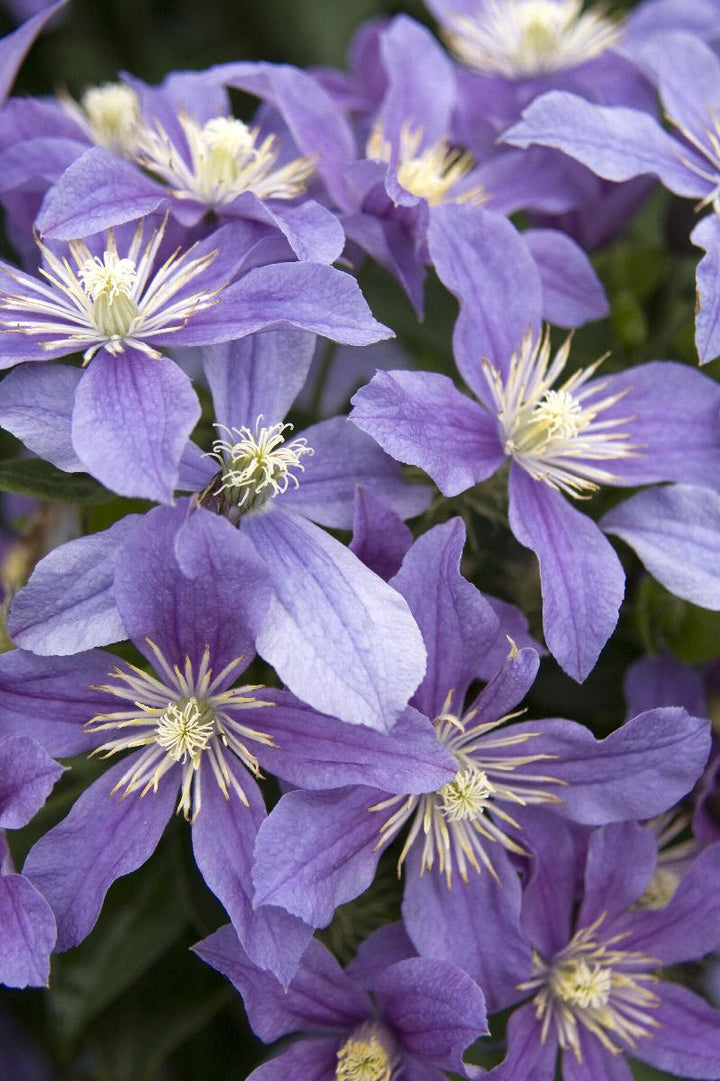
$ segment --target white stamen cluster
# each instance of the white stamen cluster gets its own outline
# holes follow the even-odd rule
[[[258,198],[290,200],[304,194],[315,165],[309,157],[298,157],[276,168],[279,153],[276,137],[271,134],[261,139],[259,131],[232,117],[215,117],[202,126],[185,113],[178,116],[186,139],[187,153],[177,147],[164,127],[158,122],[140,125],[136,137],[135,156],[138,163],[165,181],[179,198],[195,198],[211,209],[223,207],[245,192],[253,192]]]
[[[469,152],[450,147],[448,140],[443,138],[421,151],[423,128],[413,128],[411,122],[406,122],[402,128],[396,161],[391,144],[384,139],[382,125],[376,124],[366,146],[366,157],[373,160],[396,164],[398,182],[410,193],[425,199],[432,205],[440,205],[444,203],[470,203],[479,205],[487,201],[487,195],[480,184],[463,191],[453,191],[475,166],[474,159]]]
[[[15,278],[27,292],[0,296],[0,307],[9,314],[0,320],[0,326],[9,331],[47,338],[42,344],[47,351],[63,348],[70,352],[82,350],[86,364],[102,346],[114,354],[121,354],[127,345],[157,359],[161,354],[148,340],[181,329],[193,315],[213,305],[222,289],[199,290],[175,299],[191,280],[202,275],[219,253],[213,251],[192,259],[193,246],[182,254],[178,249],[155,271],[154,266],[166,224],[153,232],[143,248],[143,223],[137,227],[125,256],[118,255],[114,232],[110,228],[102,257],[93,255],[84,242],[77,240],[69,242],[69,257],[59,257],[38,240],[45,265],[39,271],[48,283],[19,274]]]
[[[530,980],[520,985],[520,989],[536,992],[534,999],[536,1017],[542,1021],[541,1038],[544,1044],[552,1028],[561,1048],[570,1050],[581,1063],[580,1026],[588,1030],[611,1054],[634,1047],[639,1039],[650,1036],[659,1023],[649,1011],[657,1007],[660,1000],[648,986],[657,980],[652,970],[659,966],[655,959],[637,952],[616,948],[625,935],[618,934],[602,941],[597,936],[605,917],[604,913],[597,921],[577,932],[568,945],[549,962],[536,953],[533,960],[534,975]]]
[[[85,727],[91,732],[121,732],[92,753],[110,757],[122,751],[144,747],[144,751],[118,781],[112,793],[122,791],[122,799],[137,791],[142,797],[157,787],[162,777],[177,765],[180,769],[180,796],[178,808],[192,822],[201,810],[201,768],[210,769],[225,798],[229,799],[232,791],[247,807],[247,795],[226,762],[226,753],[234,754],[254,776],[259,776],[258,760],[247,745],[247,741],[273,747],[272,736],[237,721],[235,711],[259,708],[268,704],[251,696],[258,686],[246,686],[222,691],[241,664],[242,658],[233,661],[214,677],[210,665],[210,654],[206,648],[196,673],[188,657],[183,669],[170,665],[156,645],[148,641],[156,660],[157,677],[131,665],[110,673],[117,683],[99,689],[132,705],[130,709],[94,716]]]
[[[411,825],[399,859],[399,869],[416,839],[422,846],[421,874],[437,865],[450,888],[454,867],[464,882],[469,880],[469,868],[479,873],[483,867],[497,878],[487,847],[496,843],[516,854],[527,854],[507,832],[507,827],[521,828],[506,808],[508,804],[518,806],[562,802],[544,786],[563,784],[555,778],[526,771],[525,767],[552,757],[546,754],[507,754],[506,750],[524,745],[541,732],[513,733],[511,728],[495,735],[494,730],[519,714],[511,714],[492,722],[473,725],[474,710],[460,718],[450,713],[451,695],[447,697],[443,712],[434,722],[439,739],[455,757],[458,764],[456,776],[434,793],[423,795],[395,796],[372,807],[372,812],[397,808],[380,829],[378,848],[388,843],[409,820]]]
[[[81,97],[79,105],[66,94],[60,94],[61,104],[65,110],[81,128],[90,141],[119,156],[132,157],[140,110],[140,103],[137,93],[124,83],[106,83],[99,86],[88,88]]]
[[[473,16],[459,14],[452,17],[445,37],[449,46],[459,59],[474,71],[485,74],[497,74],[512,79],[538,76],[569,69],[591,61],[619,43],[623,30],[619,22],[608,19],[604,13],[583,10],[583,0],[478,0],[477,11]]]
[[[337,1053],[337,1061],[335,1073],[335,1081],[393,1081],[396,1056],[391,1051],[386,1034],[381,1031],[380,1027],[370,1022],[362,1025],[342,1044]]]
[[[221,465],[220,480],[212,483],[212,496],[223,496],[229,503],[246,511],[256,509],[272,498],[287,491],[290,483],[299,488],[299,481],[294,470],[305,471],[300,458],[314,453],[303,437],[285,442],[285,432],[293,429],[293,424],[283,423],[262,427],[262,415],[257,418],[254,431],[247,427],[231,428],[221,425],[215,426],[227,433],[228,438],[215,440],[211,454]]]
[[[486,359],[483,368],[496,409],[505,453],[517,461],[532,477],[575,498],[585,497],[604,483],[611,483],[616,479],[612,473],[593,464],[598,461],[611,461],[634,455],[638,449],[627,434],[615,430],[631,421],[631,416],[603,420],[598,417],[622,398],[622,393],[602,397],[607,380],[586,385],[602,362],[602,358],[586,369],[577,370],[558,388],[552,387],[566,367],[571,343],[569,337],[551,360],[549,332],[537,340],[528,332],[512,357],[506,377]]]

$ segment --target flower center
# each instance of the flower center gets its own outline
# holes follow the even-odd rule
[[[570,337],[552,358],[549,336],[548,332],[536,340],[529,332],[511,358],[506,377],[486,359],[482,363],[491,396],[496,407],[505,453],[515,459],[532,477],[575,498],[581,498],[598,489],[600,483],[611,483],[616,479],[611,472],[592,463],[633,456],[638,450],[627,435],[616,430],[633,418],[625,417],[597,418],[622,398],[622,393],[602,397],[608,380],[590,381],[603,358],[587,368],[576,371],[558,388],[552,387],[567,365],[570,347]]]
[[[261,426],[262,416],[258,416],[254,430],[245,427],[228,429],[221,425],[216,426],[227,432],[229,438],[215,440],[211,454],[221,465],[220,486],[213,489],[212,494],[216,496],[223,494],[227,502],[245,512],[261,507],[270,499],[287,491],[289,485],[300,486],[294,470],[305,471],[301,459],[305,455],[312,455],[313,451],[302,437],[286,443],[284,432],[294,429],[292,424],[281,423],[267,427]]]
[[[552,982],[553,993],[570,1005],[585,1008],[599,1009],[607,1005],[610,998],[612,975],[612,971],[597,964],[590,965],[584,960],[575,959],[570,961],[565,967],[559,967],[553,971]]]
[[[314,170],[314,164],[308,156],[296,158],[275,169],[279,153],[276,136],[271,134],[262,139],[259,131],[232,117],[218,116],[201,125],[182,112],[178,117],[188,148],[178,149],[160,122],[140,125],[136,142],[136,159],[140,165],[164,179],[180,198],[194,197],[211,208],[222,207],[249,190],[259,198],[293,199],[305,193],[308,180]]]
[[[459,59],[478,72],[502,75],[509,78],[531,77],[563,70],[586,63],[618,43],[623,31],[620,24],[592,11],[583,12],[583,0],[486,0],[476,15],[457,15],[451,19],[447,36],[448,43]]]
[[[156,741],[176,761],[184,764],[190,759],[194,762],[198,761],[201,753],[206,749],[215,729],[215,714],[211,706],[205,701],[191,697],[184,702],[170,703],[157,721]]]
[[[170,664],[155,644],[147,640],[154,654],[158,677],[133,666],[126,670],[119,668],[110,673],[117,683],[99,688],[129,705],[130,709],[94,716],[85,727],[90,732],[108,731],[113,737],[92,753],[110,757],[124,750],[143,748],[141,754],[131,756],[128,768],[117,783],[112,793],[122,791],[123,798],[136,791],[142,796],[157,788],[161,778],[171,769],[179,768],[180,794],[178,808],[190,822],[198,815],[201,805],[200,772],[208,767],[226,799],[232,792],[248,807],[248,800],[235,770],[229,764],[227,756],[235,756],[254,776],[259,776],[258,761],[247,742],[274,747],[272,736],[241,723],[237,712],[269,705],[251,696],[259,688],[252,686],[226,689],[242,664],[242,658],[232,661],[214,677],[210,664],[210,653],[207,647],[196,670],[188,658],[183,669]]]
[[[372,1030],[371,1026],[363,1026],[338,1049],[335,1076],[336,1081],[392,1081],[393,1063],[384,1042]]]
[[[605,918],[604,913],[595,923],[576,932],[566,947],[547,963],[537,952],[533,959],[534,976],[518,988],[536,992],[534,999],[536,1017],[542,1022],[541,1039],[545,1042],[552,1027],[561,1049],[573,1051],[578,1061],[582,1061],[579,1031],[582,1026],[598,1039],[606,1050],[616,1053],[635,1045],[638,1040],[650,1036],[659,1023],[649,1011],[659,1006],[660,999],[648,986],[657,980],[651,970],[658,967],[658,961],[636,951],[618,949],[617,944],[627,936],[621,933],[602,940],[596,935]]]
[[[105,250],[102,260],[97,256],[86,259],[79,269],[78,276],[86,293],[92,300],[92,319],[98,331],[104,336],[110,338],[121,338],[129,333],[140,313],[132,296],[137,282],[137,268],[135,262],[128,258],[120,258],[115,251]]]
[[[399,858],[400,867],[414,843],[421,845],[421,875],[436,865],[450,888],[454,869],[466,883],[471,870],[480,873],[483,868],[497,878],[489,851],[494,843],[518,855],[528,854],[507,830],[519,831],[521,827],[510,812],[513,807],[562,802],[550,789],[564,783],[527,767],[554,757],[543,753],[527,753],[526,744],[542,733],[525,731],[516,735],[510,726],[500,733],[494,730],[519,714],[515,713],[481,724],[473,724],[476,710],[470,710],[461,718],[449,712],[452,698],[450,693],[446,699],[443,712],[433,721],[439,740],[455,757],[459,767],[455,777],[435,792],[424,795],[394,796],[372,807],[372,811],[391,811],[381,827],[379,845],[388,843],[408,821],[410,828]]]
[[[471,765],[460,769],[454,779],[439,790],[438,795],[442,804],[442,811],[450,822],[475,820],[483,814],[495,789],[489,781],[485,772]]]
[[[480,185],[453,194],[452,190],[476,165],[469,152],[450,147],[448,140],[443,138],[421,151],[423,131],[420,127],[414,129],[409,121],[404,124],[401,132],[397,168],[397,178],[402,187],[412,194],[425,199],[432,205],[447,203],[472,203],[478,205],[487,201],[487,195]],[[377,123],[366,145],[366,158],[390,163],[394,158],[392,146],[384,139],[382,125]]]
[[[97,144],[114,153],[127,154],[132,147],[139,114],[139,100],[137,94],[129,87],[121,83],[107,83],[100,86],[89,88],[83,95],[80,102],[81,108],[86,116],[91,136]]]

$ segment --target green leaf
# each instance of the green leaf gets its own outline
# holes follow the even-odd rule
[[[35,458],[31,459],[16,458],[0,462],[0,491],[4,491],[34,497],[43,501],[83,504],[95,504],[107,502],[116,497],[86,473],[65,473],[44,460]]]
[[[676,597],[650,577],[643,580],[639,591],[636,616],[639,632],[647,652],[655,654],[664,644],[682,661],[689,664],[702,664],[717,657],[717,647],[720,640],[720,612],[707,610]]]
[[[91,1021],[134,985],[168,950],[183,932],[188,922],[185,907],[179,902],[172,849],[166,843],[142,870],[115,887],[98,924],[89,937],[72,953],[59,957],[55,963],[49,998],[53,1021],[63,1044],[70,1048]]]

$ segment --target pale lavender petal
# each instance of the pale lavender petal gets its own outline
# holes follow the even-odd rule
[[[576,855],[572,835],[568,826],[549,811],[534,807],[531,812],[523,816],[521,842],[530,852],[531,858],[529,869],[524,882],[521,926],[533,948],[546,957],[551,957],[566,945],[571,933],[572,918],[576,892]]]
[[[148,177],[137,167],[100,147],[91,147],[69,167],[47,195],[36,223],[39,233],[43,236],[64,240],[87,236],[112,226],[138,219],[170,205],[169,193],[164,187]]]
[[[523,113],[522,120],[503,134],[503,140],[516,146],[525,147],[537,143],[558,149],[579,161],[605,180],[624,181],[646,174],[654,174],[675,194],[692,197],[705,196],[713,190],[713,183],[700,177],[684,163],[682,159],[707,167],[705,160],[664,131],[654,118],[642,111],[619,106],[600,106],[575,95],[559,91],[553,91],[535,100]]]
[[[394,511],[389,508],[372,490],[359,484],[356,489],[352,539],[348,547],[367,567],[387,581],[398,571],[405,555],[412,544],[413,538],[409,528]]]
[[[700,363],[706,363],[720,354],[720,223],[716,214],[712,213],[701,220],[690,235],[691,242],[706,252],[698,265],[696,274],[697,282],[697,305],[695,321],[695,337]]]
[[[431,259],[439,277],[460,303],[460,313],[453,336],[454,351],[459,370],[470,387],[480,398],[487,398],[485,378],[482,372],[482,361],[485,356],[504,372],[522,337],[531,329],[538,330],[542,310],[542,288],[538,269],[527,244],[509,220],[501,215],[480,207],[449,204],[433,208],[428,234]]]
[[[396,149],[404,126],[410,125],[413,130],[422,129],[424,145],[428,146],[449,135],[451,116],[455,104],[456,90],[452,64],[447,55],[429,31],[408,17],[401,15],[395,18],[390,25],[380,36],[380,58],[387,77],[387,89],[375,121],[382,125],[383,135]]]
[[[181,456],[177,486],[178,491],[185,492],[201,492],[217,473],[218,463],[192,441],[188,441]]]
[[[346,721],[388,731],[424,675],[425,651],[420,634],[403,597],[365,567],[349,550],[313,524],[291,513],[275,513],[250,516],[243,524],[243,531],[248,535],[267,566],[274,590],[268,614],[257,638],[257,651],[273,665],[290,690],[315,708]]]
[[[11,607],[8,629],[17,645],[36,653],[65,655],[118,641],[125,637],[125,629],[116,606],[113,587],[117,554],[140,520],[140,515],[127,515],[107,530],[71,541],[54,550],[37,564],[26,586],[16,594]]]
[[[5,429],[17,437],[32,451],[67,472],[83,471],[85,467],[78,457],[71,438],[72,417],[76,389],[82,377],[81,370],[64,365],[38,364],[21,366],[10,372],[0,383],[0,422]]]
[[[349,345],[366,345],[393,336],[393,332],[374,319],[355,279],[349,274],[321,264],[301,262],[287,262],[254,268],[223,292],[217,304],[197,314],[173,336],[179,345],[208,344],[236,339],[263,330],[296,327]]]
[[[681,985],[662,981],[654,989],[661,999],[660,1004],[651,1014],[660,1025],[648,1038],[639,1040],[633,1051],[633,1056],[650,1065],[679,1077],[705,1079],[720,1077],[720,1012],[698,995]]]
[[[15,829],[26,825],[43,805],[54,785],[63,772],[63,768],[49,756],[39,743],[29,736],[15,736],[0,741],[0,828]]]
[[[623,686],[629,717],[653,708],[673,705],[682,706],[692,715],[701,717],[708,716],[708,709],[704,678],[702,674],[681,663],[668,652],[663,650],[657,657],[644,656],[628,668],[625,675]]]
[[[598,741],[587,728],[572,721],[553,719],[515,724],[513,732],[534,731],[541,733],[533,743],[533,749],[553,756],[545,764],[547,773],[562,780],[566,786],[556,791],[560,801],[556,811],[588,826],[629,819],[647,819],[665,811],[689,792],[705,767],[710,751],[710,729],[707,719],[689,716],[680,706],[649,710],[627,722],[604,739]]]
[[[562,1057],[562,1073],[563,1081],[633,1081],[634,1075],[623,1055],[610,1053],[593,1034],[578,1025],[580,1047],[582,1059],[578,1059],[572,1051],[564,1051]]]
[[[266,426],[282,421],[305,383],[313,357],[316,339],[312,334],[298,329],[255,334],[236,341],[204,347],[201,351],[203,367],[212,393],[216,419],[218,423],[231,427],[254,426],[261,415]]]
[[[55,918],[47,901],[25,876],[13,874],[0,875],[0,984],[18,988],[48,986],[50,971],[50,955],[55,944],[56,934]]]
[[[370,785],[389,792],[407,794],[433,791],[453,779],[457,771],[456,759],[440,744],[431,721],[410,707],[401,714],[388,735],[363,726],[353,725],[319,713],[282,691],[263,690],[262,699],[274,704],[258,718],[257,724],[273,736],[277,746],[258,749],[257,754],[263,768],[286,781],[305,789],[324,790],[355,784]]]
[[[396,962],[417,956],[417,952],[408,935],[402,922],[385,924],[378,928],[359,945],[356,955],[346,968],[347,973],[352,976],[353,981],[365,987],[371,988],[380,973]]]
[[[623,429],[637,446],[637,454],[611,462],[609,466],[616,483],[632,486],[662,481],[696,484],[720,491],[720,386],[695,368],[672,362],[649,362],[608,377],[603,394],[610,396],[623,395],[607,410],[606,417],[623,419]]]
[[[622,822],[612,824],[592,832],[589,840],[584,883],[584,896],[578,916],[578,927],[588,927],[601,917],[610,921],[632,906],[642,895],[652,879],[657,863],[657,843],[652,831],[635,822]]]
[[[356,213],[343,216],[342,222],[348,240],[356,244],[397,279],[405,290],[419,318],[423,315],[424,305],[423,295],[426,272],[424,264],[418,257],[416,233],[404,222],[392,217],[382,217],[369,213]]]
[[[0,192],[10,192],[24,185],[43,188],[56,182],[73,162],[87,150],[87,144],[74,138],[56,136],[51,136],[23,139],[5,148],[0,154]]]
[[[337,1062],[338,1039],[314,1037],[296,1042],[287,1050],[257,1068],[248,1076],[247,1081],[288,1081],[295,1078],[305,1081],[326,1081],[333,1076]]]
[[[556,1074],[556,1062],[558,1050],[557,1041],[552,1032],[546,1040],[541,1040],[541,1022],[535,1017],[535,1008],[531,1003],[513,1012],[508,1021],[507,1034],[508,1051],[505,1059],[501,1065],[490,1072],[493,1081],[554,1081]]]
[[[345,243],[345,235],[341,224],[332,212],[312,199],[306,199],[298,205],[286,206],[280,201],[265,202],[252,195],[257,207],[262,213],[262,218],[252,215],[257,220],[268,220],[281,230],[298,259],[319,263],[331,264],[340,257]],[[246,193],[227,208],[234,214],[251,193]]]
[[[133,761],[131,756],[115,765],[83,792],[65,819],[43,836],[30,850],[23,872],[47,899],[55,915],[58,927],[58,949],[62,951],[78,944],[89,934],[99,915],[105,895],[114,881],[138,868],[151,856],[173,811],[179,776],[173,769],[160,780],[158,788],[144,797],[134,793],[125,799],[110,793]]]
[[[457,879],[450,890],[444,877],[435,868],[421,876],[418,846],[413,847],[407,861],[403,916],[409,936],[421,956],[447,961],[464,969],[484,991],[489,1013],[503,1008],[521,998],[516,986],[531,972],[531,949],[520,927],[521,890],[519,878],[504,849],[491,855],[499,881],[486,872],[479,874],[471,871],[467,883]]]
[[[383,799],[385,794],[375,789],[359,786],[324,792],[294,791],[284,795],[258,831],[253,878],[256,887],[255,904],[279,905],[316,928],[330,924],[336,907],[359,896],[372,882],[379,857],[377,849],[378,833],[388,813],[371,813],[369,809]]]
[[[468,1046],[488,1031],[483,992],[463,969],[447,962],[416,957],[398,961],[379,975],[373,985],[373,991],[384,1020],[389,1022],[406,1050],[421,1060],[449,1070],[464,1072],[463,1053]]]
[[[192,948],[195,953],[229,979],[241,995],[253,1030],[264,1042],[269,1043],[284,1035],[297,1031],[349,1030],[370,1015],[370,1000],[346,974],[328,949],[316,940],[312,940],[305,951],[290,985],[286,989],[274,978],[252,964],[232,927],[227,924]]]
[[[30,18],[14,31],[0,40],[0,103],[6,98],[14,81],[18,70],[31,46],[37,37],[58,12],[66,6],[67,0],[60,0]]]
[[[71,657],[42,658],[15,649],[0,656],[0,737],[23,735],[32,737],[50,754],[57,757],[69,757],[86,751],[97,744],[99,738],[88,736],[83,727],[95,714],[108,711],[117,700],[95,688],[107,683],[109,673],[116,664],[117,658],[101,651],[75,654]]]
[[[187,509],[181,505],[175,508],[157,508],[142,518],[118,557],[114,587],[118,608],[128,634],[152,662],[153,654],[146,644],[147,637],[153,641],[171,665],[183,666],[188,656],[197,670],[206,647],[210,650],[210,664],[216,673],[242,655],[249,664],[254,652],[254,636],[266,610],[268,599],[267,577],[261,562],[245,537],[233,530],[231,547],[224,544],[227,524],[206,512],[196,512],[186,521]],[[185,559],[194,569],[194,577],[183,573],[175,555],[178,531],[182,524]]]
[[[590,321],[601,319],[608,315],[609,309],[604,289],[587,256],[577,243],[565,234],[553,229],[531,229],[523,232],[523,238],[528,246],[539,271],[543,293],[543,319],[555,325],[565,327],[579,327]]]
[[[629,948],[636,949],[656,958],[665,966],[702,958],[720,944],[720,891],[716,888],[720,871],[720,844],[716,843],[704,850],[693,863],[682,879],[672,899],[663,909],[632,911],[614,924],[620,932],[628,931]]]
[[[543,626],[547,645],[562,668],[575,679],[582,682],[593,668],[599,654],[615,627],[624,593],[624,573],[616,554],[595,523],[577,510],[559,493],[530,477],[513,463],[510,476],[510,527],[520,543],[534,551],[538,557],[543,599]]]
[[[299,486],[289,488],[283,499],[283,506],[328,528],[348,529],[352,526],[355,509],[355,495],[358,484],[364,484],[403,518],[414,517],[426,508],[432,496],[428,487],[403,482],[399,465],[381,449],[377,442],[361,431],[345,417],[336,417],[314,425],[304,431],[303,435],[314,454],[303,459],[304,472],[299,476]]]
[[[502,667],[497,670],[472,704],[473,718],[473,725],[490,723],[514,711],[530,689],[536,677],[539,665],[539,657],[535,650],[528,647],[518,650],[508,645],[506,649]]]
[[[707,609],[720,610],[720,495],[703,488],[687,485],[674,485],[647,489],[630,498],[605,515],[600,523],[604,531],[620,537],[633,548],[649,572],[672,593]]]
[[[72,428],[73,444],[85,467],[105,485],[122,495],[147,498],[162,502],[171,502],[179,473],[179,463],[187,441],[200,415],[200,405],[188,377],[171,361],[163,357],[154,359],[134,349],[128,349],[116,357],[103,350],[92,359],[77,388]]]
[[[475,172],[476,178],[486,190],[488,197],[487,209],[506,215],[514,214],[519,210],[528,209],[549,214],[562,214],[572,210],[583,198],[583,186],[578,177],[579,167],[569,168],[567,159],[542,147],[532,147],[522,150],[507,148],[482,163]]]
[[[270,972],[285,986],[292,979],[300,959],[312,936],[311,928],[282,909],[271,906],[254,907],[252,901],[253,887],[251,873],[254,846],[258,828],[266,816],[265,804],[256,782],[235,758],[226,756],[227,765],[249,801],[247,808],[231,790],[229,796],[223,794],[207,762],[201,778],[202,807],[192,826],[193,851],[200,871],[208,886],[224,905],[239,939],[251,962]]]
[[[539,656],[545,655],[547,651],[529,632],[528,619],[518,607],[501,599],[485,593],[484,596],[500,622],[500,632],[493,646],[481,661],[478,673],[481,679],[488,680],[501,668],[508,654],[508,637],[512,640],[519,649],[528,648],[534,649]]]
[[[482,660],[495,643],[499,633],[499,623],[491,607],[479,591],[459,573],[466,537],[463,519],[455,518],[421,535],[406,556],[400,570],[391,583],[406,599],[422,634],[428,656],[426,674],[413,699],[414,705],[431,719],[441,714],[449,692],[453,693],[454,708],[460,709],[470,682],[477,677]]]
[[[506,459],[500,442],[497,421],[491,414],[458,390],[448,377],[436,373],[396,371],[379,373],[354,396],[350,419],[375,440],[393,457],[402,462],[419,466],[427,472],[446,496],[456,495],[494,474]]]

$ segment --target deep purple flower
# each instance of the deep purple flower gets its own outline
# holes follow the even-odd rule
[[[680,482],[675,488],[643,492],[610,513],[601,525],[627,539],[663,583],[707,607],[719,607],[720,499],[717,494],[720,459],[720,392],[716,384],[690,368],[670,363],[650,363],[616,375],[596,377],[597,364],[563,379],[570,341],[554,355],[540,329],[542,290],[536,269],[510,223],[477,207],[441,207],[433,217],[429,232],[430,248],[438,274],[460,301],[461,310],[453,338],[458,369],[480,402],[471,401],[443,375],[415,372],[382,372],[356,394],[351,419],[399,460],[421,466],[447,497],[485,480],[509,460],[510,527],[520,542],[536,552],[540,566],[546,643],[562,667],[577,680],[585,679],[615,625],[625,582],[618,558],[596,524],[563,497],[585,498],[602,485],[643,485],[665,480]]]
[[[605,826],[591,836],[584,873],[584,895],[577,914],[572,845],[559,826],[546,819],[525,893],[521,923],[533,949],[532,968],[519,983],[532,1000],[515,1010],[508,1024],[508,1057],[491,1075],[514,1081],[551,1081],[556,1075],[556,1058],[560,1051],[564,1081],[628,1081],[632,1075],[622,1053],[679,1076],[699,1078],[715,1077],[720,1069],[720,1026],[718,1013],[704,1000],[681,985],[662,980],[659,969],[705,956],[720,940],[720,902],[716,885],[720,866],[720,845],[712,846],[698,858],[665,908],[655,911],[637,904],[653,874],[656,860],[655,842],[647,830],[633,823]]]
[[[267,1043],[291,1034],[295,1037],[289,1048],[251,1072],[251,1081],[281,1081],[303,1077],[307,1081],[388,1081],[397,1076],[412,1081],[443,1081],[447,1069],[467,1077],[463,1056],[464,1049],[487,1029],[483,993],[463,970],[449,964],[411,956],[396,960],[386,952],[383,962],[356,974],[352,965],[344,972],[330,952],[317,941],[311,942],[287,991],[251,964],[232,929],[225,926],[193,948],[201,958],[228,977],[242,995],[252,1028]]]

